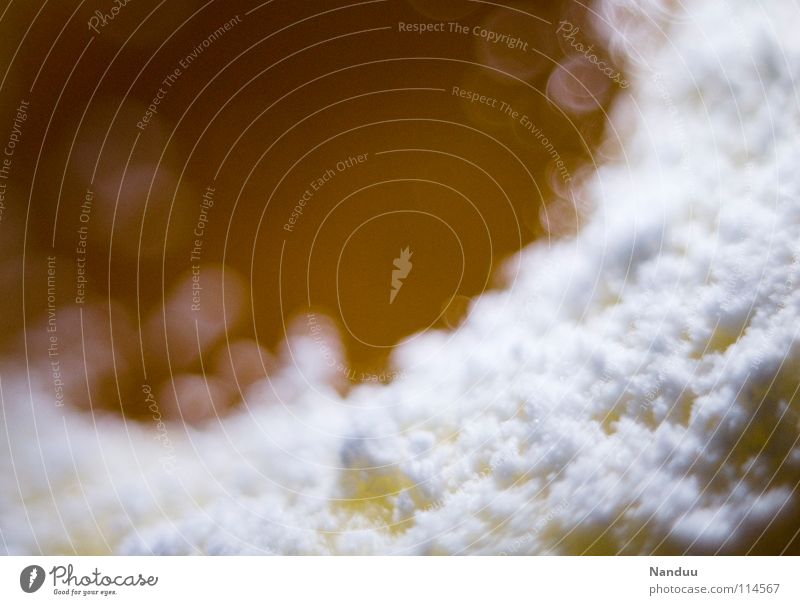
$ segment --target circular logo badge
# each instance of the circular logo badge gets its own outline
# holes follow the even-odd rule
[[[43,568],[37,565],[31,565],[24,568],[20,575],[20,585],[23,591],[27,593],[32,593],[37,591],[43,585],[45,578],[45,572]]]

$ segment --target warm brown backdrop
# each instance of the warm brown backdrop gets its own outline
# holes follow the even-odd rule
[[[469,298],[498,285],[493,269],[535,237],[559,236],[580,226],[574,196],[605,123],[604,111],[618,87],[581,62],[556,30],[562,18],[582,27],[580,37],[603,52],[578,2],[518,2],[505,5],[460,1],[393,0],[373,2],[275,0],[248,14],[259,2],[148,2],[133,0],[96,34],[86,26],[95,10],[110,11],[113,2],[12,3],[3,15],[2,63],[10,68],[0,95],[4,130],[9,127],[21,98],[32,103],[16,155],[0,232],[4,283],[13,284],[2,303],[3,346],[24,356],[47,377],[47,256],[57,256],[56,311],[64,375],[72,402],[121,409],[134,417],[142,411],[142,382],[189,401],[207,396],[186,385],[203,370],[213,376],[218,409],[235,401],[242,386],[270,372],[269,354],[291,329],[311,330],[310,313],[326,313],[338,322],[346,347],[343,376],[352,380],[383,372],[392,344],[421,329],[454,327],[463,316]],[[451,94],[454,85],[505,101],[542,129],[573,179],[565,183],[544,143],[498,109],[470,103]],[[398,32],[398,22],[438,22],[442,19],[520,37],[528,50],[510,49],[469,34]],[[237,14],[241,20],[201,52],[168,90],[145,130],[136,127],[165,77],[200,43]],[[76,245],[87,188],[94,194],[87,230],[87,300],[75,306]],[[365,153],[367,160],[340,172],[313,195],[291,233],[283,228],[308,183],[342,160]],[[393,303],[389,304],[392,262],[407,245],[413,252],[413,269]],[[215,187],[198,264],[189,259],[206,187]],[[191,310],[191,265],[200,265],[201,312]],[[553,74],[559,63],[569,68],[570,90],[553,93]],[[219,289],[223,262],[227,277],[224,307]],[[574,104],[551,101],[576,96]]]

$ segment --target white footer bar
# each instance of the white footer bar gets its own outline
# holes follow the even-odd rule
[[[616,604],[667,603],[760,603],[772,605],[800,603],[800,559],[789,557],[464,557],[453,558],[371,557],[0,557],[0,603],[190,603],[225,599],[224,604],[271,603],[337,603],[381,605],[520,603],[584,603],[607,602]]]

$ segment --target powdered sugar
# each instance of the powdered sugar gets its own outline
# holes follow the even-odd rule
[[[317,345],[298,336],[286,346],[304,364],[248,392],[244,410],[203,431],[169,425],[177,466],[167,470],[150,427],[96,419],[73,411],[18,403],[39,399],[35,385],[3,383],[5,434],[11,456],[3,456],[0,469],[6,489],[0,497],[4,546],[8,552],[241,553],[608,553],[780,551],[798,529],[800,341],[800,292],[797,288],[800,232],[796,75],[800,61],[796,6],[741,1],[726,3],[698,2],[673,20],[658,14],[659,47],[640,53],[628,97],[616,107],[603,155],[614,156],[593,176],[584,195],[596,207],[589,222],[575,238],[533,244],[511,263],[509,289],[474,300],[467,321],[454,333],[431,332],[410,339],[394,356],[400,379],[387,386],[364,385],[342,399],[332,387]],[[634,39],[639,29],[610,34]]]

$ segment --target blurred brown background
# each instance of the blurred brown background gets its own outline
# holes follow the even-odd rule
[[[620,88],[566,42],[558,27],[562,19],[581,29],[575,38],[604,54],[582,5],[568,0],[496,4],[455,0],[213,2],[131,2],[15,2],[3,4],[0,43],[5,75],[0,92],[0,140],[10,137],[21,101],[30,103],[14,152],[0,225],[3,349],[49,384],[61,381],[69,404],[119,410],[134,418],[148,413],[141,385],[153,385],[167,414],[199,422],[237,402],[245,386],[273,372],[275,349],[291,328],[314,336],[317,313],[330,315],[342,334],[346,351],[337,361],[343,384],[384,378],[392,345],[419,330],[456,327],[466,312],[469,298],[498,285],[492,270],[533,238],[559,236],[579,228],[581,209],[575,207],[575,192],[605,125],[605,109]],[[389,299],[394,259],[409,246],[413,267],[392,303]],[[400,32],[398,23],[443,23],[444,31]],[[453,86],[498,100],[494,107],[453,95]],[[482,31],[518,39],[517,48],[481,37]],[[524,114],[538,130],[538,136],[520,122]],[[501,101],[519,113],[515,118],[500,110]],[[316,342],[335,349],[326,332]],[[291,215],[308,189],[301,214]],[[458,23],[467,33],[450,32],[450,23]],[[317,191],[310,184],[325,176]]]

